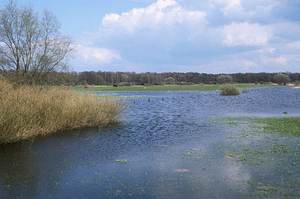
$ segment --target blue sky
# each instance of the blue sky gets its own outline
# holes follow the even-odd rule
[[[71,69],[77,71],[92,70],[149,72],[163,72],[168,71],[187,72],[191,71],[212,73],[253,72],[277,72],[281,71],[300,72],[300,0],[177,0],[74,0],[70,1],[52,0],[18,0],[18,4],[31,6],[40,11],[46,9],[51,11],[56,15],[62,26],[62,31],[72,37],[74,50],[69,62]],[[4,5],[6,1],[0,0],[0,6]]]

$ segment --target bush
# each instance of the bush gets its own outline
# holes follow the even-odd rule
[[[240,93],[239,89],[231,85],[226,85],[225,87],[224,85],[221,89],[221,95],[226,96],[233,96],[240,95]]]
[[[20,86],[15,88],[8,82],[0,79],[0,143],[6,143],[13,142],[41,135],[41,136],[46,135],[60,131],[89,127],[104,126],[116,122],[121,107],[119,102],[112,98],[81,94],[71,90],[62,88],[45,88],[29,86]]]

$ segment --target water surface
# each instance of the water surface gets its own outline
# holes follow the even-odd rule
[[[231,116],[282,116],[284,111],[296,116],[300,114],[300,90],[285,88],[260,88],[247,90],[239,96],[229,97],[220,96],[217,92],[163,92],[113,93],[115,95],[124,97],[127,107],[122,114],[120,125],[104,129],[92,129],[80,130],[10,145],[0,146],[0,198],[145,198],[257,198],[261,197],[278,198],[287,197],[296,198],[300,196],[300,157],[300,139],[295,137],[287,137],[275,134],[269,134],[249,133],[247,124],[237,127],[219,122],[220,118]],[[246,150],[250,151],[246,156],[247,161],[242,161],[233,154]],[[285,153],[270,150],[276,146],[284,147]],[[100,95],[111,95],[112,93],[98,93]],[[271,153],[262,153],[256,149],[263,151]]]

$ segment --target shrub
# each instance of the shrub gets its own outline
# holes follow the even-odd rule
[[[35,136],[46,135],[60,131],[89,127],[104,126],[116,122],[121,106],[119,102],[113,98],[103,97],[99,97],[92,95],[83,94],[64,88],[45,88],[30,86],[20,86],[15,88],[8,82],[0,79],[0,143],[8,143],[30,138]]]
[[[240,95],[240,93],[239,89],[231,85],[226,85],[222,87],[221,90],[221,95],[226,96],[233,96]]]

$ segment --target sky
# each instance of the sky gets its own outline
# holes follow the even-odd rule
[[[215,73],[260,72],[300,72],[300,0],[294,0],[149,0],[33,0],[17,0],[20,5],[31,6],[38,11],[49,10],[56,15],[61,24],[62,32],[70,36],[73,42],[73,52],[69,59],[70,69],[76,71],[119,71],[142,72],[192,72]],[[7,0],[0,0],[0,7],[6,4]]]

